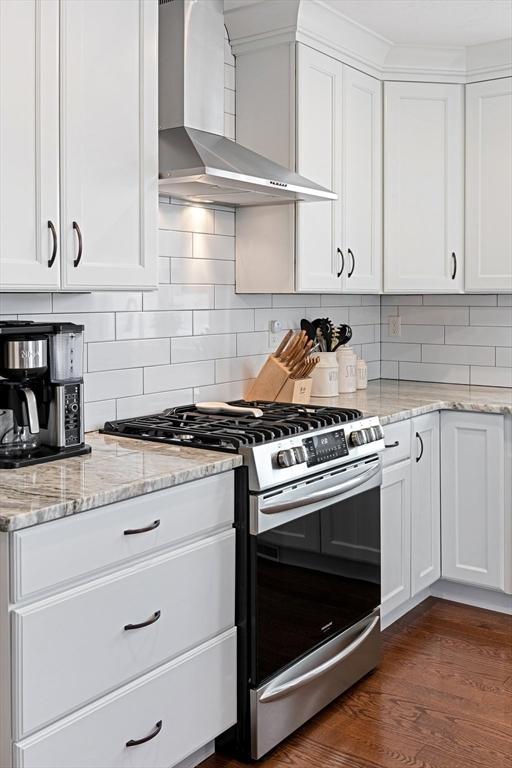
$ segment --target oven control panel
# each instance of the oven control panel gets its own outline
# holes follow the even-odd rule
[[[335,431],[324,433],[304,439],[303,444],[306,454],[307,467],[314,466],[322,463],[331,461],[341,457],[347,456],[349,452],[344,430],[340,429]]]

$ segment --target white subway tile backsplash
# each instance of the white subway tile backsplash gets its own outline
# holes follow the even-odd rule
[[[371,361],[373,362],[378,361],[380,362],[381,357],[380,354],[380,343],[376,343],[372,343],[362,344],[359,356],[363,358],[367,363]]]
[[[380,373],[382,378],[394,379],[398,379],[398,362],[396,361],[381,360]]]
[[[466,384],[470,384],[469,375],[469,366],[465,365],[452,365],[414,362],[399,362],[399,378],[406,380],[414,380],[421,381]]]
[[[419,305],[423,304],[423,297],[420,295],[398,295],[383,295],[381,298],[381,302],[382,306],[391,305],[389,306],[408,305]]]
[[[169,205],[165,204],[159,204],[159,228],[162,230],[178,230],[186,232],[205,233],[209,233],[214,234],[215,228],[214,209],[178,204]]]
[[[71,294],[54,294],[53,299],[53,313],[96,312],[117,312],[122,311],[137,312],[142,310],[142,292],[105,292],[103,293]]]
[[[491,386],[506,387],[512,387],[512,368],[504,367],[487,367],[471,366],[470,373],[470,383],[473,385]]]
[[[367,361],[368,376],[368,380],[380,379],[381,375],[381,365],[380,361]]]
[[[273,294],[271,298],[272,300],[272,306],[278,308],[289,308],[294,307],[298,308],[307,307],[320,307],[320,296],[311,294]],[[323,314],[318,310],[317,316]]]
[[[496,347],[496,366],[505,367],[512,367],[512,348],[508,347],[509,348],[501,347]]]
[[[17,314],[47,313],[52,312],[52,295],[48,293],[24,293],[0,294],[0,315]]]
[[[194,285],[167,284],[159,285],[158,291],[146,292],[143,295],[143,305],[144,311],[151,311],[197,309],[206,309],[214,307],[214,286],[210,285]]]
[[[433,345],[423,344],[421,362],[444,363],[451,364],[495,366],[495,348],[483,346],[439,345]]]
[[[235,357],[217,360],[215,364],[215,378],[217,383],[225,383],[242,380],[254,379],[267,358],[264,354],[244,357]]]
[[[349,312],[349,321],[350,325],[364,325],[370,323],[380,323],[380,307],[376,306],[362,306],[360,307],[350,307]]]
[[[235,236],[235,213],[232,211],[215,210],[214,216],[215,235]]]
[[[512,294],[499,294],[497,298],[498,300],[498,306],[512,306]]]
[[[230,114],[224,114],[224,132],[226,137],[232,140],[235,140],[235,116]]]
[[[116,315],[116,339],[137,339],[158,338],[188,335],[192,334],[192,313],[185,311],[166,311],[164,312],[135,312],[131,313],[121,312]]]
[[[178,363],[226,358],[232,357],[236,355],[236,334],[221,334],[219,335],[207,335],[176,338],[171,339],[171,363]]]
[[[168,338],[161,339],[139,339],[131,341],[118,341],[88,344],[88,371],[104,371],[170,363],[170,342]]]
[[[235,280],[235,275],[234,262],[230,261],[217,260],[183,259],[171,259],[171,280],[173,283],[194,284],[206,284],[210,285],[219,284],[234,284]]]
[[[482,308],[471,308],[470,313],[470,324],[477,326],[493,326],[512,327],[512,307],[486,308]]]
[[[171,258],[192,258],[193,252],[192,248],[193,244],[193,233],[159,229],[158,249],[159,256]]]
[[[308,316],[301,304],[301,308],[255,309],[255,323],[254,330],[260,331],[269,330],[269,325],[272,320],[277,320],[281,321],[283,329],[299,329],[301,318]],[[313,317],[317,317],[317,314],[313,313]],[[238,330],[250,330],[241,328]],[[308,314],[311,315],[311,310]]]
[[[235,84],[235,67],[229,64],[225,64],[224,79],[225,88],[232,90],[235,90],[236,85]]]
[[[234,261],[235,257],[235,241],[234,237],[228,236],[204,234],[193,234],[193,257],[200,259],[219,259],[229,261]]]
[[[215,309],[232,309],[255,308],[261,308],[270,307],[271,303],[271,296],[268,294],[236,294],[234,286],[230,285],[215,285]]]
[[[402,361],[421,362],[421,344],[388,342],[383,342],[381,345],[381,353],[382,359],[389,361]]]
[[[271,334],[267,331],[260,331],[249,333],[237,333],[237,356],[249,356],[253,354],[270,354],[276,346],[271,344]],[[277,336],[278,342],[283,338],[284,331]]]
[[[442,295],[423,295],[423,305],[438,306],[496,306],[497,302],[496,295],[465,294],[449,295],[444,294]]]
[[[384,322],[381,326],[381,342],[404,343],[436,343],[440,344],[444,343],[444,327],[437,325],[430,326],[426,325],[420,326],[401,324],[401,333],[400,337],[390,336],[389,331],[388,324]]]
[[[96,430],[103,427],[105,422],[107,421],[116,419],[116,402],[115,398],[110,400],[106,400],[88,403],[84,404],[84,413],[85,431],[91,431]]]
[[[250,309],[236,309],[232,310],[215,310],[195,311],[193,318],[194,335],[208,334],[231,333],[250,331],[254,330],[254,310]]]
[[[182,389],[166,392],[154,393],[121,398],[117,402],[117,418],[121,419],[144,415],[148,415],[161,412],[165,409],[180,405],[185,405],[193,402],[193,393],[192,389]]]
[[[351,326],[353,333],[352,338],[349,344],[367,344],[375,342],[375,325],[362,325],[360,326]]]
[[[321,305],[326,307],[343,306],[347,307],[352,306],[360,306],[362,302],[361,295],[343,294],[323,294],[319,296]]]
[[[104,400],[118,398],[125,396],[140,394],[143,392],[143,368],[125,369],[103,372],[85,373],[84,380],[85,402]]]
[[[235,400],[243,398],[244,394],[249,389],[250,381],[237,381],[233,382],[216,384],[209,386],[202,386],[194,388],[194,402],[215,401],[219,401],[224,402],[230,400]]]
[[[465,325],[469,323],[469,308],[465,307],[443,307],[405,306],[400,306],[400,315],[404,324],[427,325]]]
[[[205,361],[203,362],[196,362],[149,367],[144,369],[144,394],[171,390],[186,389],[204,384],[215,383],[214,368],[215,365],[213,361]]]
[[[159,285],[164,284],[170,283],[170,258],[160,257],[158,259],[158,279]]]
[[[486,327],[482,326],[481,327],[473,326],[447,326],[445,330],[445,340],[447,344],[464,345],[501,346],[512,346],[512,327],[494,327],[490,326]]]

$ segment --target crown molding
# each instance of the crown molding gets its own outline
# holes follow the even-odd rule
[[[250,3],[225,10],[225,21],[234,55],[238,56],[280,44],[303,43],[382,80],[398,80],[465,83],[508,76],[512,76],[512,38],[467,47],[457,46],[436,46],[396,44],[348,18],[326,0],[256,0]]]

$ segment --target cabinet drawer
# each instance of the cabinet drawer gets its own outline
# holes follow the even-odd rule
[[[15,602],[37,593],[64,585],[73,580],[82,579],[95,572],[184,541],[232,523],[234,514],[234,474],[228,472],[116,503],[77,515],[12,533],[12,598]],[[148,529],[139,533],[125,534],[125,531]]]
[[[232,629],[220,637],[160,668],[91,706],[28,739],[14,745],[14,759],[16,768],[130,768],[170,768],[235,723],[236,719],[236,630]],[[161,730],[154,738],[141,745],[126,747],[127,742],[144,738],[156,731],[156,723],[161,723]]]
[[[394,423],[383,427],[386,448],[383,453],[382,461],[384,467],[406,459],[410,457],[411,431],[411,424],[410,420]]]
[[[110,576],[40,603],[13,611],[13,621],[15,700],[15,733],[18,738],[37,729],[199,644],[234,625],[235,531],[231,529],[182,549],[171,552],[115,576]],[[134,625],[147,624],[136,628],[125,628]]]

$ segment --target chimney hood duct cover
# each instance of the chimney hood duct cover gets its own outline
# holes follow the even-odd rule
[[[337,200],[336,194],[284,167],[223,136],[224,88],[224,25],[222,0],[160,0],[159,64],[160,68],[159,97],[159,193],[198,203],[216,203],[233,206],[264,205],[300,201]]]

